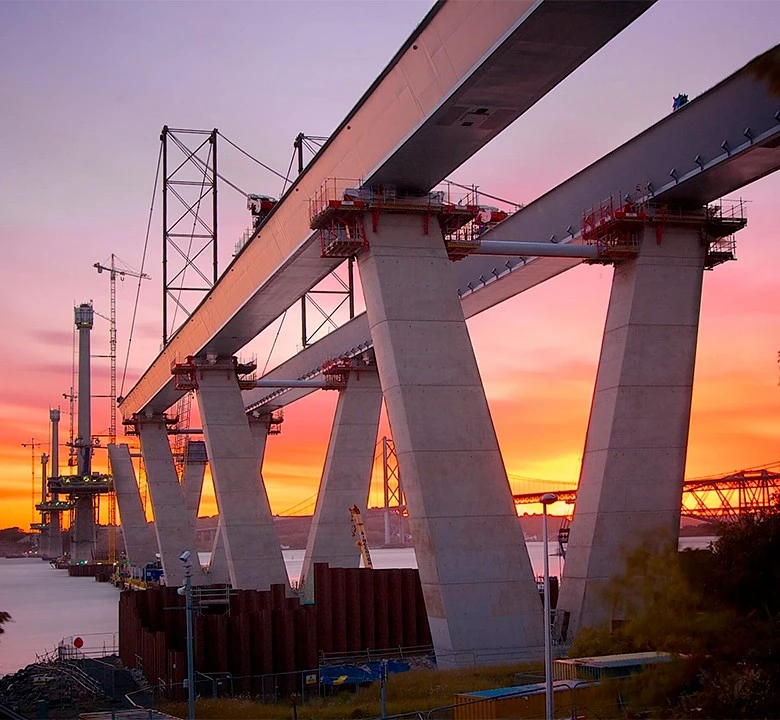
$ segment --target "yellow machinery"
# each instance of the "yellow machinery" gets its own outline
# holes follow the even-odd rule
[[[355,505],[350,507],[350,511],[352,518],[352,535],[357,538],[356,543],[363,559],[364,568],[373,569],[365,528],[359,508]]]

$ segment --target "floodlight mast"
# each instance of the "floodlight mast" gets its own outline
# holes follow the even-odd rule
[[[543,508],[543,541],[544,563],[544,637],[545,659],[545,676],[546,720],[554,720],[554,703],[552,673],[551,623],[550,600],[549,563],[547,512],[549,505],[556,502],[558,498],[554,493],[546,493],[540,498]]]

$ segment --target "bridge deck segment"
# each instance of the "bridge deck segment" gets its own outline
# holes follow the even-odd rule
[[[426,192],[496,135],[653,4],[654,0],[618,0],[608,3],[591,0],[524,0],[510,3],[440,2],[435,6],[305,171],[301,174],[186,323],[179,330],[120,405],[124,418],[145,410],[163,412],[180,397],[170,378],[171,363],[208,351],[227,357],[237,352],[299,298],[337,266],[338,260],[322,258],[309,224],[307,202],[328,177],[363,178],[367,184],[386,183]]]
[[[486,241],[512,241],[547,242],[553,236],[561,242],[581,242],[580,231],[583,211],[613,194],[634,192],[637,185],[652,189],[656,202],[700,207],[780,169],[780,125],[777,97],[771,90],[769,77],[758,77],[756,69],[780,54],[779,45],[752,61],[722,82],[546,194],[483,235]],[[467,257],[454,267],[465,317],[471,317],[582,263],[579,258],[505,257]],[[314,377],[323,362],[335,356],[357,354],[371,345],[366,317],[363,313],[272,370],[266,378]],[[310,391],[298,389],[270,394],[261,390],[244,393],[248,408],[266,404],[278,408],[307,395]],[[677,168],[677,180],[668,175],[671,168]],[[752,128],[750,139],[743,134],[747,127]]]

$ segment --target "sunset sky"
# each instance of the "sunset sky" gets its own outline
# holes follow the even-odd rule
[[[278,172],[286,172],[297,132],[325,136],[332,132],[432,5],[428,0],[341,2],[0,2],[0,135],[3,149],[0,176],[0,238],[4,259],[0,298],[6,314],[0,383],[0,528],[31,522],[31,451],[21,443],[48,442],[48,407],[62,407],[61,440],[67,441],[71,379],[74,304],[93,300],[97,313],[109,315],[109,278],[96,273],[92,263],[108,263],[112,252],[133,269],[141,269],[161,126],[215,128]],[[450,178],[525,204],[667,115],[678,92],[694,98],[780,40],[780,2],[661,0]],[[612,272],[608,267],[582,266],[468,321],[508,473],[570,485],[577,481]],[[690,478],[778,462],[780,429],[778,270],[780,266],[780,177],[778,173],[740,191],[748,203],[748,227],[738,235],[738,259],[705,276],[687,469]],[[316,494],[337,395],[321,392],[286,410],[283,434],[269,440],[264,473],[274,513],[281,512]],[[126,393],[159,351],[161,336],[161,229],[159,189],[143,268],[153,279],[143,284],[125,383],[121,383],[137,283],[130,278],[118,286],[119,381]],[[282,182],[225,145],[220,147],[220,172],[249,192],[279,196]],[[250,219],[242,195],[220,187],[220,268],[224,268]],[[300,335],[297,308],[285,321],[267,367],[273,367],[295,351]],[[278,326],[275,322],[248,350],[265,366]],[[108,394],[108,360],[93,359],[93,391]],[[93,355],[108,355],[108,322],[96,316]],[[94,399],[93,434],[107,432],[108,400]],[[203,515],[217,511],[210,495],[200,506]],[[39,448],[35,449],[35,489],[40,488]],[[105,467],[105,451],[97,451],[95,466]],[[534,490],[532,483],[520,482],[517,489]]]

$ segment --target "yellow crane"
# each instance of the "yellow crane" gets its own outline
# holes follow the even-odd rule
[[[360,551],[363,560],[364,568],[373,569],[373,565],[370,554],[365,528],[360,511],[356,504],[349,508],[352,519],[352,535],[357,538],[356,543]]]

